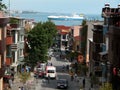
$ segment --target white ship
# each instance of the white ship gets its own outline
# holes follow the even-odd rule
[[[48,20],[83,20],[84,19],[84,15],[83,14],[79,15],[75,14],[72,16],[48,16]]]

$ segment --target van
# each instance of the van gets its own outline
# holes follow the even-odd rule
[[[55,80],[56,76],[56,67],[52,66],[46,66],[46,71],[45,76],[47,79],[49,75],[50,78],[54,78]]]

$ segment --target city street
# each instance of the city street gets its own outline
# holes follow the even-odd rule
[[[56,66],[57,70],[57,78],[55,79],[62,78],[66,78],[68,81],[68,89],[66,90],[79,90],[80,86],[79,83],[75,82],[76,81],[71,81],[70,76],[67,71],[62,72],[62,66],[67,64],[67,61],[61,60],[58,58],[56,59],[54,56],[53,58],[52,56],[51,61],[48,62],[52,62],[53,65]],[[52,79],[51,78],[48,84],[48,80],[43,78],[44,79],[38,79],[36,86],[36,90],[58,90],[57,87],[57,82],[56,81],[58,80]]]
[[[67,79],[68,81],[68,86],[67,90],[80,90],[80,87],[84,85],[82,83],[83,77],[77,77],[79,78],[79,82],[75,81],[76,80],[71,81],[71,78],[67,70],[63,71],[62,70],[63,65],[67,66],[66,65],[71,63],[66,60],[62,59],[59,58],[59,55],[53,55],[56,57],[52,57],[50,61],[48,62],[52,63],[52,65],[56,67],[57,75],[56,79],[50,79],[49,83],[48,84],[48,80],[44,78],[41,78],[35,79],[33,73],[32,74],[31,79],[32,83],[27,84],[28,89],[26,90],[59,90],[57,87],[57,79]],[[18,83],[18,79],[16,79],[12,87],[12,90],[18,90],[18,87],[23,85],[19,82]],[[85,89],[83,90],[89,90],[90,86],[89,79],[88,77],[84,78],[86,79]],[[92,88],[94,89],[90,89],[93,90],[99,90],[96,88]]]

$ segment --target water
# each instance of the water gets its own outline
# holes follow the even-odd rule
[[[38,13],[24,13],[14,14],[14,16],[18,16],[26,19],[34,19],[35,22],[44,22],[48,21],[47,17],[50,15],[71,15],[69,14],[65,14],[61,13],[63,14],[59,13],[52,13],[40,12]],[[68,26],[81,25],[82,21],[83,20],[76,21],[70,20],[72,21],[64,21],[54,20],[53,22],[57,25],[63,25]],[[102,20],[101,15],[89,14],[84,16],[87,18],[85,19],[90,20]]]

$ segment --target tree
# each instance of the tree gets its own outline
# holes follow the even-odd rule
[[[3,10],[7,9],[6,5],[2,3],[2,0],[0,0],[0,11],[5,11]]]
[[[28,51],[29,55],[28,55],[29,57],[27,61],[27,63],[31,64],[31,66],[37,65],[35,64],[38,62],[46,62],[48,59],[47,55],[48,49],[52,46],[53,42],[53,38],[55,37],[57,30],[55,24],[49,21],[43,23],[39,22],[29,33],[28,31],[28,38],[27,36],[28,40],[28,44],[29,42],[31,49],[30,47]]]

